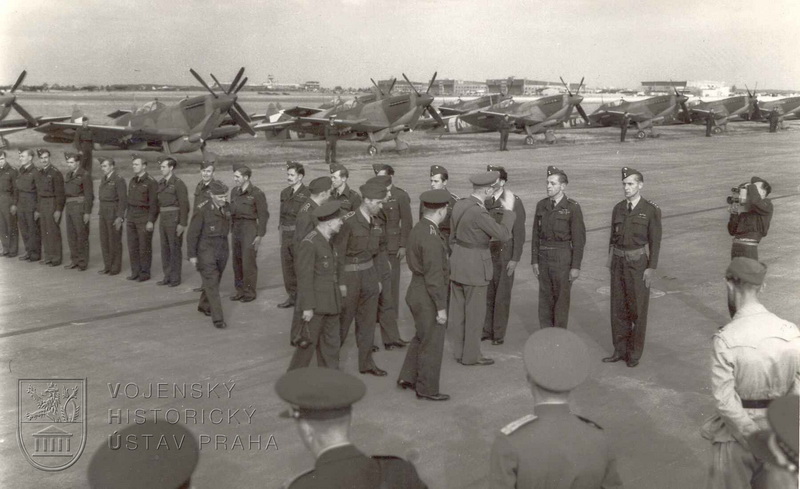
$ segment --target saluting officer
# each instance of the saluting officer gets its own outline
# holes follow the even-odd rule
[[[93,134],[91,128],[89,128],[89,117],[83,117],[81,127],[76,129],[73,140],[73,144],[76,149],[81,160],[81,166],[88,174],[90,180],[92,177],[92,166],[93,162],[92,158],[93,146]]]
[[[449,177],[448,171],[445,167],[438,165],[432,165],[430,168],[430,187],[435,190],[440,189],[444,189],[448,191],[450,198],[447,207],[447,214],[445,218],[439,225],[439,229],[445,241],[449,255],[450,249],[449,245],[451,230],[451,222],[452,210],[459,197],[451,192],[447,188]],[[423,213],[423,204],[420,202],[419,217],[421,220]]]
[[[361,196],[349,187],[347,183],[349,176],[349,171],[345,166],[338,164],[333,164],[329,167],[333,190],[331,194],[331,198],[340,201],[342,209],[348,212],[356,210],[361,205]]]
[[[2,255],[11,258],[17,256],[19,243],[17,218],[15,204],[15,183],[18,172],[7,160],[7,155],[4,150],[0,150],[0,242],[2,243],[3,251]]]
[[[439,382],[447,319],[447,292],[449,288],[449,266],[448,251],[438,227],[440,223],[446,216],[450,194],[444,189],[426,191],[420,195],[420,201],[424,207],[423,218],[413,227],[408,240],[407,264],[412,273],[412,278],[406,293],[406,302],[413,315],[416,330],[397,381],[398,386],[405,389],[414,389],[418,398],[435,401],[447,401],[449,396],[440,392]]]
[[[338,277],[338,265],[335,251],[330,242],[332,238],[342,227],[342,213],[338,202],[327,202],[316,208],[312,214],[318,223],[315,229],[306,235],[297,247],[296,254],[298,294],[297,299],[297,310],[301,311],[304,332],[290,363],[289,370],[308,366],[316,352],[318,366],[337,369],[339,365],[340,336],[339,319],[342,301]]]
[[[124,179],[115,169],[115,161],[111,158],[104,158],[100,166],[104,174],[100,182],[98,191],[99,205],[99,227],[100,241],[104,265],[99,274],[117,275],[121,272],[122,252],[122,229],[125,212],[127,208],[127,198],[126,183]]]
[[[229,298],[233,301],[250,302],[256,299],[257,278],[258,274],[257,259],[257,252],[262,238],[266,233],[269,216],[266,198],[263,192],[249,181],[252,173],[249,167],[242,165],[236,168],[234,172],[234,182],[236,186],[231,190],[230,199],[230,210],[233,221],[232,229],[234,284],[237,292]]]
[[[20,166],[15,181],[15,205],[11,207],[12,214],[17,212],[19,229],[25,249],[25,254],[19,257],[19,260],[35,262],[40,260],[41,254],[41,238],[38,220],[39,216],[37,210],[37,195],[36,184],[38,171],[33,164],[33,149],[24,149],[19,151]]]
[[[77,269],[84,271],[88,268],[89,252],[90,216],[92,211],[94,195],[91,175],[81,167],[77,154],[65,153],[66,162],[70,170],[67,174],[64,185],[66,202],[64,210],[67,235],[70,252],[70,264],[64,265],[66,269]]]
[[[603,358],[603,362],[614,362],[625,360],[629,367],[636,367],[643,352],[646,330],[650,288],[654,279],[659,256],[662,232],[660,207],[641,197],[640,192],[643,186],[643,175],[635,169],[624,167],[621,172],[625,198],[613,208],[608,264],[611,274],[611,321],[614,352],[612,356]]]
[[[305,172],[304,167],[300,162],[288,161],[286,170],[287,180],[290,185],[280,192],[280,211],[279,224],[281,244],[281,260],[284,283],[288,298],[282,303],[278,304],[278,308],[288,308],[294,305],[297,292],[297,278],[295,273],[293,249],[297,215],[300,208],[309,196],[309,191],[303,183]]]
[[[508,488],[525,489],[544,488],[572,489],[623,488],[622,482],[617,470],[616,458],[601,427],[589,419],[573,414],[570,410],[570,393],[585,381],[589,373],[589,356],[585,343],[575,334],[565,329],[547,328],[534,332],[525,343],[523,356],[528,381],[533,398],[533,413],[506,425],[496,436],[491,450],[489,484],[491,488]]]
[[[359,207],[344,216],[344,225],[334,239],[334,245],[338,254],[340,283],[343,288],[344,301],[341,314],[340,338],[343,346],[351,324],[355,317],[359,369],[360,373],[386,377],[387,372],[377,367],[373,360],[373,348],[376,316],[381,285],[375,263],[384,231],[381,222],[377,217],[387,194],[386,187],[370,184],[360,188],[363,199]]]
[[[212,198],[200,205],[192,217],[187,234],[187,252],[190,263],[195,266],[201,275],[203,283],[203,289],[198,306],[198,311],[211,317],[215,327],[222,329],[227,327],[223,315],[223,310],[220,299],[219,284],[229,257],[228,236],[231,226],[231,213],[226,201],[227,186],[218,181],[213,181],[209,187]]]
[[[568,324],[571,284],[578,279],[586,241],[586,231],[580,204],[564,195],[569,181],[565,172],[553,166],[548,166],[546,183],[547,197],[537,203],[532,230],[531,261],[533,272],[539,282],[539,300],[538,311],[540,327],[557,327],[566,328]]]
[[[374,488],[391,489],[423,489],[427,487],[419,477],[413,464],[398,457],[390,456],[367,456],[350,442],[349,435],[352,418],[352,405],[366,394],[366,386],[361,380],[335,369],[307,367],[286,372],[275,384],[275,389],[279,397],[292,406],[287,412],[281,413],[281,417],[295,419],[302,442],[315,458],[315,467],[286,482],[282,487],[286,489],[315,488],[337,488],[360,489]]]
[[[64,188],[64,179],[62,173],[51,163],[49,150],[45,149],[37,150],[40,166],[36,181],[37,199],[37,212],[39,220],[43,252],[43,264],[55,267],[61,264],[63,251],[60,227],[60,222],[65,203]]]
[[[160,170],[163,178],[158,182],[157,207],[160,217],[159,225],[160,233],[162,267],[164,275],[163,279],[157,282],[157,285],[166,285],[173,287],[180,285],[181,281],[182,261],[182,249],[183,233],[187,226],[190,207],[187,188],[184,182],[174,174],[177,162],[173,157],[167,157],[160,163]]]
[[[157,199],[158,187],[158,182],[147,173],[147,161],[134,153],[132,161],[132,168],[135,176],[131,178],[128,188],[128,205],[126,215],[126,230],[131,269],[131,275],[126,279],[142,282],[149,280],[151,275],[152,253],[152,243],[154,224],[158,215],[158,203]]]
[[[504,211],[501,202],[506,198],[506,194],[510,195],[509,199],[513,199],[513,211],[516,217],[512,227],[511,240],[503,241],[495,239],[490,239],[490,249],[493,267],[493,276],[488,286],[486,315],[483,328],[482,339],[491,340],[493,345],[503,345],[508,322],[515,269],[520,260],[525,240],[525,228],[526,212],[520,197],[505,188],[509,176],[503,166],[487,165],[487,171],[497,171],[500,175],[498,184],[492,196],[484,201],[487,211],[500,223]]]

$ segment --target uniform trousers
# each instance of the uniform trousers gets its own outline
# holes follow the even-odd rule
[[[797,487],[797,480],[791,481],[791,477],[787,477],[789,473],[782,474],[782,470],[765,463],[736,441],[714,442],[712,446],[712,460],[706,489],[745,489],[790,488]]]
[[[340,285],[345,285],[347,289],[346,295],[343,299],[342,310],[340,320],[340,333],[341,345],[344,345],[351,324],[355,317],[356,341],[358,349],[358,357],[359,371],[364,371],[376,368],[372,354],[372,348],[374,344],[375,320],[377,312],[379,291],[378,282],[379,284],[378,272],[375,265],[365,270],[355,271],[345,271],[340,278]]]
[[[506,333],[510,311],[511,296],[514,280],[514,274],[509,276],[506,269],[513,253],[511,242],[491,241],[490,247],[493,269],[493,277],[488,286],[487,291],[486,312],[482,336],[497,340],[503,340]]]
[[[758,261],[758,248],[757,244],[745,244],[734,241],[732,244],[731,253],[731,259],[738,257],[742,257],[751,258]]]
[[[482,356],[480,349],[480,337],[486,314],[486,300],[488,285],[465,285],[451,280],[450,285],[450,300],[448,317],[450,333],[453,344],[454,355],[457,360],[466,365],[475,364]]]
[[[252,243],[254,239],[258,236],[256,220],[250,219],[234,219],[233,224],[232,233],[234,283],[237,293],[248,299],[254,299],[256,296],[257,278],[258,274],[257,261],[257,252]]]
[[[644,272],[647,267],[648,259],[647,255],[643,254],[638,259],[630,261],[625,257],[613,255],[611,266],[611,316],[612,338],[616,355],[623,356],[629,360],[638,361],[642,355],[645,339],[650,290],[644,284]]]
[[[392,254],[387,254],[382,252],[377,259],[379,266],[379,272],[381,280],[381,291],[378,300],[378,306],[377,319],[380,326],[382,342],[386,345],[399,342],[401,338],[399,332],[397,321],[397,300],[396,296],[399,297],[399,282],[399,261],[396,253]],[[397,285],[395,285],[395,270],[397,274]],[[398,294],[394,294],[397,289]]]
[[[439,393],[439,387],[440,373],[445,339],[446,325],[440,325],[436,322],[437,310],[436,305],[427,292],[423,276],[414,274],[412,278],[406,296],[406,302],[413,315],[416,331],[415,335],[411,341],[398,379],[415,385],[416,392],[423,395],[434,395]]]
[[[201,238],[198,248],[197,261],[197,269],[201,276],[203,290],[197,308],[203,312],[210,311],[213,323],[218,323],[224,321],[219,289],[220,281],[229,257],[229,249],[227,236]]]
[[[294,255],[293,251],[294,231],[281,231],[281,247],[280,251],[282,270],[285,289],[287,293],[292,299],[296,299],[297,289],[297,278],[294,267]]]
[[[180,284],[182,275],[182,245],[183,235],[178,235],[177,231],[177,227],[180,223],[179,210],[161,210],[159,224],[162,266],[164,276],[163,280],[169,284]]]
[[[39,223],[41,231],[41,238],[43,253],[43,257],[46,262],[50,262],[54,264],[60,264],[62,261],[62,241],[60,227],[60,218],[57,222],[53,215],[56,209],[55,201],[55,197],[39,197],[37,205],[37,209],[40,215],[39,219]]]
[[[19,191],[17,214],[19,229],[26,252],[29,256],[31,261],[39,261],[41,254],[41,238],[39,224],[34,217],[34,213],[36,210],[36,193]]]
[[[129,218],[126,223],[126,228],[127,240],[132,276],[142,278],[150,278],[151,274],[152,254],[152,232],[146,230],[146,225],[148,221],[147,215],[141,216],[135,215]]]
[[[14,256],[18,254],[18,246],[19,242],[18,235],[18,231],[17,216],[11,214],[10,209],[14,203],[12,195],[5,194],[0,194],[0,244],[2,242],[3,252],[9,255]]]
[[[92,178],[93,152],[93,144],[94,143],[91,142],[79,143],[79,150],[81,151],[80,158],[81,167],[87,172],[90,179]]]
[[[107,202],[101,201],[99,212],[99,227],[100,241],[104,265],[104,269],[110,274],[115,275],[121,271],[122,253],[122,227],[118,230],[114,225],[114,221],[121,216],[117,215],[118,202]]]
[[[84,270],[88,267],[89,251],[89,223],[84,223],[84,204],[81,202],[70,202],[66,204],[64,212],[66,223],[66,229],[67,237],[70,253],[70,260],[72,264],[77,265],[80,269]]]
[[[556,248],[552,249],[542,249],[538,251],[539,275],[539,297],[538,314],[540,327],[556,327],[567,328],[570,303],[571,283],[569,279],[572,254],[571,248]]]
[[[308,335],[306,339],[311,343],[307,348],[296,348],[290,363],[288,370],[306,367],[310,364],[316,352],[317,366],[335,369],[339,369],[340,330],[339,314],[330,315],[315,314],[306,325]]]

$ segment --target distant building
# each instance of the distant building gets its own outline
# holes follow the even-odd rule
[[[405,80],[401,78],[395,81],[391,94],[401,94],[412,93],[412,89]],[[383,93],[386,94],[392,86],[392,79],[386,80],[379,80],[378,85]],[[428,82],[419,82],[411,81],[412,84],[418,93],[422,93],[426,91],[428,86]]]
[[[731,95],[731,87],[723,81],[717,81],[699,80],[697,81],[647,81],[641,82],[641,91],[647,95],[661,93],[672,93],[676,87],[679,92],[683,92],[700,97],[726,97]]]
[[[488,93],[506,93],[509,95],[528,95],[526,96],[540,95],[544,89],[563,87],[560,81],[529,80],[529,79],[509,77],[510,78],[492,79],[487,79],[486,84]],[[574,90],[578,88],[578,84],[570,84],[570,89]]]
[[[298,90],[302,88],[300,84],[284,83],[280,83],[271,75],[268,76],[268,81],[262,84],[262,88],[269,90]]]
[[[307,91],[319,91],[320,89],[320,82],[316,81],[308,81],[303,84],[303,89]]]
[[[449,79],[436,80],[431,90],[431,94],[438,96],[451,96],[474,95],[486,94],[487,86],[486,82]]]

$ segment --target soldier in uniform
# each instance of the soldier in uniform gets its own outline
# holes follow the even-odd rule
[[[73,144],[76,149],[81,160],[81,168],[88,173],[90,180],[92,177],[92,167],[93,161],[92,157],[93,147],[93,135],[92,131],[89,127],[89,118],[85,117],[82,120],[82,125],[80,128],[76,129],[73,140]]]
[[[767,480],[767,488],[772,489],[793,488],[798,487],[798,432],[800,432],[800,397],[796,394],[791,394],[772,401],[767,411],[768,428],[750,435],[747,440],[755,457],[766,462],[765,466],[775,467],[782,470],[770,470],[771,478]]]
[[[731,251],[731,258],[742,256],[758,260],[758,245],[763,237],[767,236],[773,212],[773,205],[768,196],[771,192],[771,185],[760,177],[753,176],[747,186],[747,203],[743,205],[733,204],[730,208],[730,215],[728,223],[728,230],[733,239]]]
[[[284,303],[278,304],[278,308],[288,308],[294,305],[297,292],[297,278],[295,273],[293,249],[297,214],[300,208],[309,196],[309,191],[303,183],[305,172],[303,165],[297,162],[289,161],[286,168],[287,180],[290,185],[280,192],[280,213],[279,224],[281,244],[281,260],[284,283],[288,296]]]
[[[512,235],[510,240],[502,241],[494,239],[490,240],[490,250],[493,268],[493,276],[488,286],[486,314],[483,329],[482,340],[492,340],[493,345],[503,345],[508,322],[515,269],[520,260],[525,240],[525,229],[526,211],[520,198],[505,188],[508,178],[508,174],[503,166],[487,165],[487,171],[497,171],[500,175],[498,184],[492,196],[485,200],[484,204],[487,210],[499,223],[502,219],[503,213],[501,201],[506,199],[505,194],[510,194],[509,199],[513,199],[513,211],[515,215],[515,220],[512,227]]]
[[[776,107],[770,111],[769,118],[769,133],[776,133],[778,128],[779,122],[779,109]]]
[[[201,179],[196,186],[194,193],[194,199],[192,207],[192,213],[194,213],[198,207],[206,201],[211,199],[209,188],[210,183],[214,180],[215,162],[212,158],[201,160],[200,169]],[[194,292],[200,292],[203,290],[201,286],[193,289]]]
[[[333,189],[331,194],[331,198],[340,201],[342,209],[348,212],[356,210],[361,205],[361,198],[358,193],[353,190],[348,186],[347,181],[349,177],[349,172],[347,168],[339,164],[332,164],[330,167],[330,173]]]
[[[628,367],[636,367],[643,352],[646,330],[650,288],[654,279],[659,256],[662,232],[660,207],[641,197],[640,192],[643,185],[643,175],[635,169],[624,167],[621,172],[625,199],[615,205],[612,214],[612,227],[610,237],[608,266],[611,274],[611,323],[614,352],[611,356],[603,358],[603,362],[625,361]]]
[[[384,347],[388,350],[405,347],[408,343],[401,338],[397,324],[399,305],[400,273],[400,263],[406,254],[406,242],[413,226],[409,193],[393,184],[394,170],[390,165],[382,164],[372,164],[377,177],[387,178],[387,185],[388,197],[382,208],[382,218],[385,223],[385,250],[389,266],[389,272],[386,280],[382,281],[382,291],[379,298],[378,321],[380,325]]]
[[[712,131],[714,123],[714,113],[713,109],[711,110],[710,110],[706,116],[705,126],[706,126],[705,136],[707,137],[711,137],[712,135]]]
[[[18,234],[18,228],[15,204],[15,183],[18,172],[7,160],[7,155],[5,151],[0,150],[0,243],[2,243],[2,255],[11,258],[17,256],[19,243]]]
[[[340,207],[337,202],[327,202],[315,208],[312,214],[318,224],[297,246],[296,253],[298,293],[297,300],[297,309],[301,311],[301,319],[305,324],[301,327],[306,331],[303,335],[304,342],[298,344],[289,366],[289,370],[308,366],[316,352],[318,366],[337,369],[339,365],[340,338],[339,317],[342,300],[338,277],[338,266],[336,254],[330,242],[333,236],[341,229],[343,221]]]
[[[513,127],[513,124],[511,123],[508,115],[504,115],[503,119],[501,120],[499,129],[500,135],[500,151],[508,151],[507,144],[511,128]]]
[[[187,234],[187,253],[191,264],[197,268],[201,275],[203,283],[203,289],[198,306],[198,311],[211,317],[215,327],[222,329],[227,327],[223,315],[223,310],[220,299],[219,288],[220,281],[229,257],[228,236],[231,226],[231,212],[225,198],[228,189],[222,182],[213,181],[209,187],[212,198],[201,205],[193,214]]]
[[[251,169],[243,165],[234,170],[234,182],[236,186],[231,190],[230,199],[230,210],[233,221],[232,232],[234,283],[237,292],[229,298],[233,301],[250,302],[256,299],[257,278],[258,274],[257,259],[257,252],[261,241],[266,232],[269,215],[266,197],[260,189],[251,183]]]
[[[445,218],[439,225],[439,229],[445,241],[449,255],[450,251],[449,243],[451,231],[451,222],[452,210],[459,197],[451,192],[447,188],[449,177],[448,171],[445,167],[438,165],[432,165],[430,168],[430,185],[431,189],[445,189],[450,193],[450,197],[447,208],[447,214]],[[419,217],[421,220],[423,213],[423,204],[420,202]]]
[[[760,302],[758,296],[762,290],[767,268],[764,264],[746,257],[736,257],[731,262],[725,273],[728,301],[734,304],[735,314],[732,321],[723,327],[714,335],[711,372],[712,394],[715,400],[716,413],[704,423],[701,435],[712,443],[712,462],[707,489],[742,489],[761,486],[775,467],[765,466],[763,460],[754,457],[747,442],[747,437],[768,427],[767,409],[773,400],[788,394],[796,394],[800,388],[797,380],[800,375],[800,331],[797,326],[769,312]]]
[[[39,216],[37,210],[37,193],[36,186],[38,171],[33,164],[33,151],[29,149],[19,150],[20,165],[15,182],[15,205],[11,207],[12,214],[17,213],[19,229],[25,249],[25,254],[19,257],[19,260],[35,262],[40,260],[41,254],[41,238],[38,220]]]
[[[78,156],[70,153],[65,153],[65,158],[70,171],[66,174],[64,189],[66,203],[64,212],[66,223],[66,229],[70,253],[70,263],[65,265],[65,269],[77,269],[84,271],[88,268],[89,252],[90,217],[94,199],[93,184],[90,174],[81,167]]]
[[[586,232],[580,204],[564,195],[569,181],[565,172],[553,166],[547,166],[547,198],[541,200],[537,203],[532,231],[531,258],[532,269],[539,282],[539,300],[538,311],[540,327],[557,327],[566,328],[568,324],[571,284],[578,279],[586,240]]]
[[[125,212],[127,208],[127,200],[126,181],[115,170],[115,161],[111,158],[106,158],[101,163],[100,167],[104,174],[100,182],[98,191],[99,207],[99,227],[100,241],[104,265],[99,274],[117,275],[121,272],[122,252],[122,229]]]
[[[491,450],[489,484],[492,489],[506,488],[529,489],[537,488],[572,489],[623,488],[622,482],[617,470],[616,458],[601,427],[594,422],[571,412],[569,403],[571,391],[583,383],[589,374],[589,355],[585,343],[575,334],[565,329],[545,328],[535,332],[526,342],[523,355],[527,378],[533,398],[533,413],[506,425],[496,436]]]
[[[500,224],[491,216],[484,206],[484,201],[493,194],[500,176],[497,171],[478,173],[469,178],[474,188],[470,197],[458,201],[453,209],[452,218],[450,291],[449,318],[456,361],[464,365],[492,365],[494,360],[482,356],[480,349],[480,339],[486,315],[486,301],[488,285],[492,279],[493,270],[489,248],[491,237],[505,242],[512,237],[511,229],[517,217],[513,211],[514,196],[507,192],[500,201],[504,211]]]
[[[334,118],[331,117],[328,124],[324,125],[324,136],[326,144],[325,163],[332,164],[336,163],[336,148],[338,136],[338,131],[335,125]]]
[[[307,367],[286,372],[276,383],[275,388],[279,397],[291,405],[290,409],[280,416],[295,419],[302,442],[316,459],[315,467],[286,482],[282,487],[286,489],[336,488],[359,489],[423,489],[427,487],[419,477],[413,464],[398,457],[390,456],[367,456],[350,442],[349,433],[352,420],[352,405],[366,394],[366,386],[362,381],[339,370]]]
[[[161,248],[162,267],[164,275],[163,279],[157,282],[157,285],[167,285],[173,288],[181,284],[182,268],[182,246],[183,234],[187,226],[190,207],[187,188],[184,182],[174,174],[177,162],[173,157],[166,157],[160,164],[160,170],[163,178],[158,182],[157,207],[160,218],[159,224]]]
[[[64,188],[64,179],[62,174],[50,161],[50,151],[42,148],[38,153],[40,168],[36,177],[37,205],[37,212],[41,235],[43,254],[43,264],[55,267],[61,265],[63,250],[60,227],[60,222],[65,203]]]
[[[115,447],[105,439],[93,455],[88,468],[88,481],[90,489],[137,489],[141,488],[156,489],[189,489],[191,485],[191,477],[199,458],[199,446],[195,435],[183,425],[147,420],[140,424],[132,424],[119,431],[119,445]]]
[[[446,217],[450,194],[444,189],[426,191],[420,195],[420,199],[424,207],[423,216],[411,231],[408,241],[407,264],[412,273],[412,278],[406,293],[406,302],[413,315],[416,330],[397,381],[398,386],[404,389],[414,389],[418,398],[435,401],[447,401],[450,395],[440,393],[439,382],[447,320],[447,293],[449,286],[449,261],[445,244],[438,227],[441,221]]]
[[[126,279],[142,282],[149,280],[151,275],[152,253],[152,243],[154,224],[158,215],[158,203],[157,199],[158,187],[158,182],[147,173],[147,161],[134,153],[132,160],[132,167],[134,174],[129,183],[128,190],[126,218],[126,230],[131,269],[131,275]]]
[[[356,324],[356,339],[358,350],[358,363],[360,373],[386,377],[387,372],[379,368],[373,361],[374,328],[381,285],[375,263],[384,231],[378,216],[387,194],[386,187],[374,185],[365,185],[360,188],[363,199],[359,207],[345,215],[343,227],[333,240],[339,263],[339,278],[343,291],[344,300],[341,315],[340,344],[344,345],[350,325],[355,317]]]

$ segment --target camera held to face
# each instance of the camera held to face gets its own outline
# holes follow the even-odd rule
[[[731,206],[731,212],[746,212],[748,207],[747,192],[747,188],[750,183],[746,182],[736,187],[731,188],[731,195],[726,198],[726,202]]]

